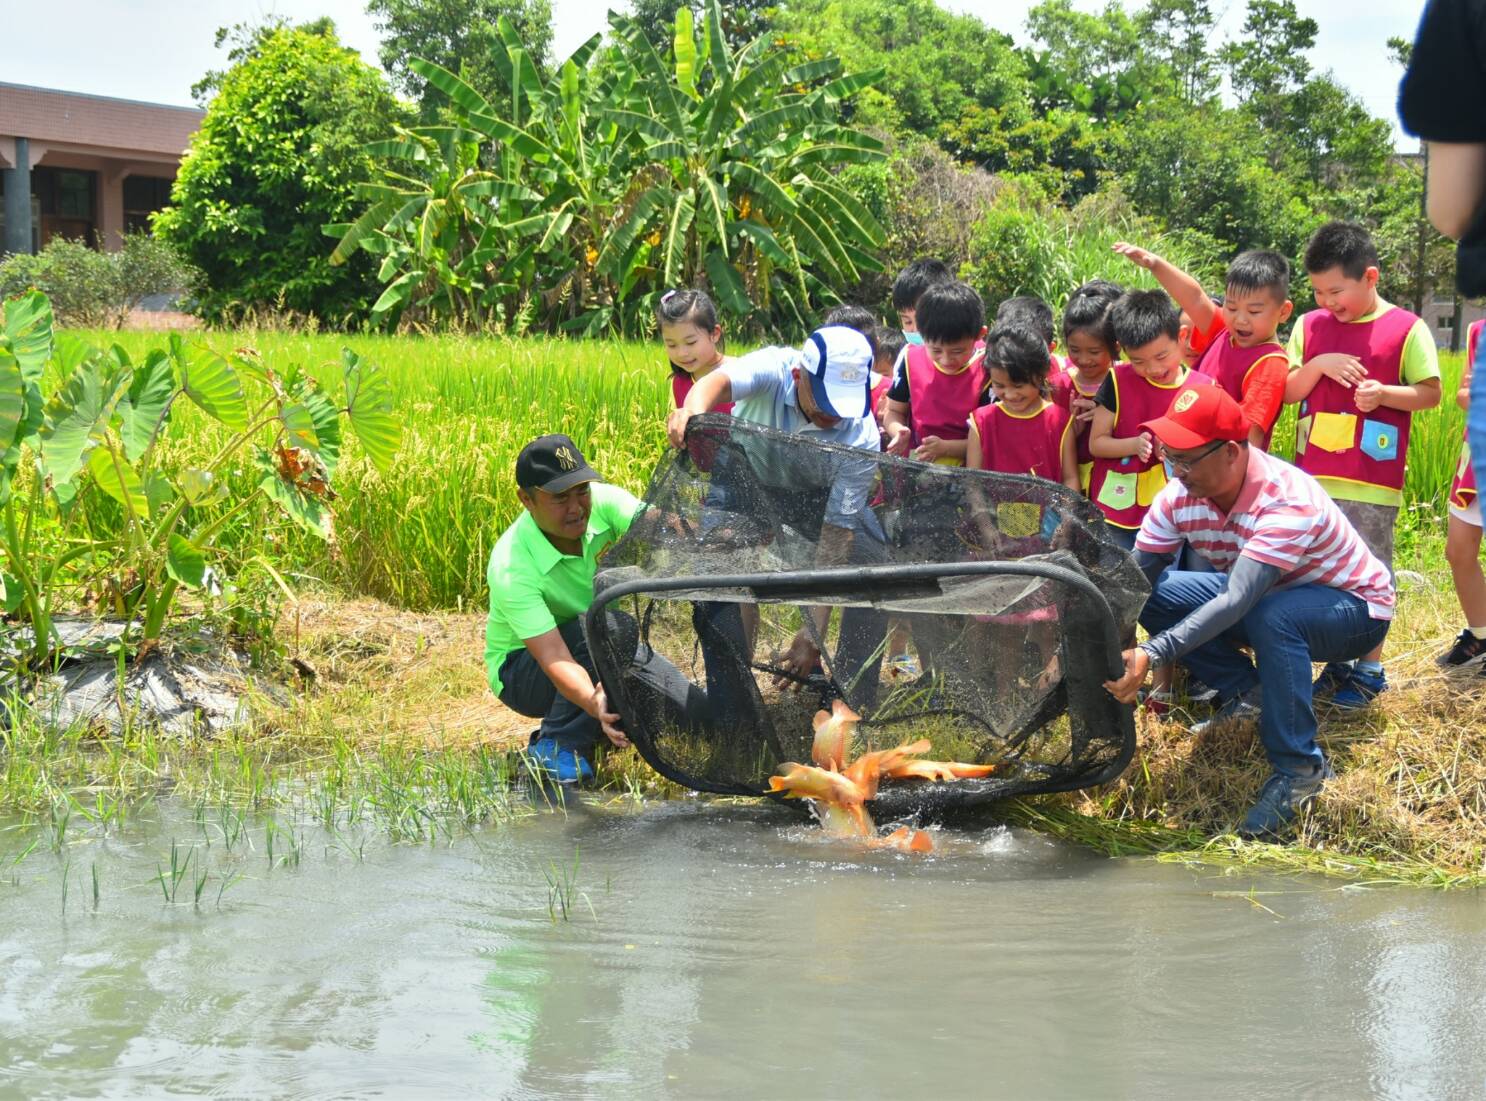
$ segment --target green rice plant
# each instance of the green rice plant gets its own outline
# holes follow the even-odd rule
[[[576,885],[580,864],[580,849],[576,846],[571,867],[551,862],[542,870],[548,886],[548,916],[554,925],[560,919],[565,923],[570,921],[576,899],[580,898],[588,906],[591,915],[596,919],[596,911],[586,892],[579,890]]]
[[[187,847],[183,853],[177,841],[172,838],[169,859],[169,870],[157,862],[157,881],[161,887],[164,900],[170,904],[175,904],[180,885],[188,877],[195,852],[194,847]]]

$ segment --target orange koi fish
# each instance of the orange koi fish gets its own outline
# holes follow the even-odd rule
[[[887,836],[877,839],[871,843],[869,847],[878,848],[892,848],[905,852],[924,854],[934,851],[932,840],[926,832],[905,827],[901,827]]]
[[[782,775],[771,776],[768,781],[772,791],[784,791],[787,797],[805,798],[815,800],[827,808],[828,827],[834,832],[845,832],[851,836],[870,837],[874,832],[874,827],[863,805],[864,797],[862,790],[855,782],[835,771],[787,761],[780,766]],[[832,807],[843,813],[833,816],[828,813]]]
[[[814,739],[811,753],[814,763],[821,768],[842,771],[848,758],[857,723],[861,722],[861,717],[842,700],[838,699],[833,702],[831,713],[820,709],[815,715],[813,721]]]
[[[863,793],[864,799],[870,800],[875,798],[881,777],[891,774],[891,770],[906,763],[909,756],[925,753],[932,747],[928,738],[919,740],[891,749],[866,753],[845,768],[844,775],[856,783]]]
[[[900,762],[884,773],[891,779],[921,779],[941,782],[972,778],[981,778],[992,775],[999,765],[974,765],[963,763],[913,760]]]

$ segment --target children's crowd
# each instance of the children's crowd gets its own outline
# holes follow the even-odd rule
[[[1147,424],[1166,415],[1178,393],[1202,386],[1217,386],[1240,405],[1251,449],[1269,451],[1283,407],[1297,405],[1293,464],[1316,479],[1372,552],[1390,570],[1413,416],[1441,403],[1441,378],[1433,336],[1422,319],[1378,296],[1379,254],[1364,227],[1335,221],[1315,231],[1303,260],[1317,308],[1292,321],[1290,262],[1274,251],[1246,251],[1233,259],[1217,294],[1160,256],[1133,244],[1116,244],[1115,251],[1153,276],[1161,290],[1131,290],[1101,278],[1070,289],[1058,325],[1052,305],[1027,295],[1000,302],[991,319],[980,295],[936,259],[917,260],[899,273],[891,291],[897,326],[884,326],[863,306],[837,306],[823,323],[862,332],[873,355],[867,408],[876,420],[882,450],[914,460],[1041,477],[1083,492],[1097,505],[1118,542],[1132,550],[1143,518],[1174,472]],[[1450,494],[1447,556],[1466,625],[1438,663],[1486,677],[1486,580],[1480,561],[1482,518],[1468,453],[1463,446]],[[698,403],[686,401],[696,384],[730,362],[715,305],[699,290],[666,293],[656,310],[680,422],[672,418],[673,441]],[[1326,665],[1314,690],[1342,709],[1364,709],[1388,687],[1380,646],[1353,662]],[[1483,322],[1468,333],[1466,372],[1455,398],[1465,408]],[[1163,710],[1173,699],[1168,666],[1144,698],[1148,707]],[[1178,558],[1182,570],[1212,569],[1190,545]],[[811,415],[823,402],[800,399],[803,416],[820,427],[835,418]],[[1189,675],[1185,695],[1198,702],[1214,694]]]

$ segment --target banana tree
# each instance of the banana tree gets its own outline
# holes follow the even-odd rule
[[[52,655],[54,618],[80,562],[104,562],[130,581],[117,606],[142,652],[156,646],[179,590],[204,588],[217,536],[264,495],[301,527],[323,539],[332,537],[331,482],[341,455],[343,417],[378,470],[390,469],[402,430],[393,414],[391,385],[379,370],[345,350],[339,401],[297,366],[278,373],[247,350],[226,359],[207,348],[188,346],[177,333],[136,363],[117,345],[104,352],[69,336],[54,337],[49,303],[38,291],[4,303],[5,332],[0,339],[0,551],[6,610],[21,613],[33,628],[28,665],[41,669]],[[191,465],[172,466],[163,460],[160,443],[182,398],[226,429],[226,441],[212,454]],[[227,472],[247,455],[257,478],[252,490],[232,498]],[[44,403],[41,386],[48,374],[58,383]]]
[[[608,95],[603,76],[588,66],[601,37],[584,42],[547,80],[537,72],[511,21],[501,16],[494,59],[512,90],[510,100],[495,105],[451,72],[423,59],[412,59],[409,67],[449,97],[459,123],[456,127],[415,127],[368,148],[385,163],[383,180],[364,186],[359,194],[373,203],[354,223],[324,227],[339,239],[331,260],[341,264],[360,247],[384,257],[379,276],[388,283],[373,316],[474,324],[509,323],[524,307],[557,318],[569,304],[591,299],[589,272],[611,207],[623,188],[614,135],[591,132],[592,102]]]
[[[671,63],[669,67],[633,18],[611,17],[625,57],[642,78],[634,83],[631,103],[608,113],[629,142],[637,160],[663,169],[633,201],[630,211],[606,240],[597,268],[622,282],[647,264],[660,285],[710,284],[728,311],[741,316],[779,301],[797,324],[806,325],[817,301],[882,266],[874,254],[885,236],[882,227],[833,177],[838,166],[881,160],[882,143],[841,123],[842,102],[881,79],[881,70],[842,76],[839,59],[826,57],[791,66],[789,55],[762,36],[735,53],[728,45],[720,3],[709,0],[699,29],[688,6],[677,10]],[[638,246],[646,241],[659,244],[652,254]]]
[[[827,58],[796,65],[772,42],[761,38],[735,53],[727,43],[720,4],[711,0],[699,34],[689,7],[678,9],[672,57],[664,61],[634,21],[614,16],[614,45],[600,55],[597,35],[547,77],[536,70],[509,20],[501,19],[496,57],[511,89],[510,100],[492,104],[456,75],[419,59],[410,66],[449,98],[464,145],[437,128],[416,128],[374,148],[386,164],[384,179],[362,191],[373,204],[352,224],[325,227],[340,238],[333,258],[344,261],[358,246],[380,254],[387,287],[378,309],[419,320],[419,311],[448,318],[457,301],[477,301],[506,319],[526,308],[550,329],[585,333],[642,330],[655,296],[670,285],[710,285],[731,315],[803,325],[834,286],[855,283],[863,271],[875,270],[883,230],[835,180],[838,166],[882,159],[881,143],[840,123],[842,103],[880,77],[880,72],[841,76],[838,61]]]

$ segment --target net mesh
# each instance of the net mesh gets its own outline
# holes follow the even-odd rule
[[[1110,538],[1096,509],[1079,494],[1046,480],[916,463],[711,415],[692,419],[685,446],[661,460],[646,492],[647,510],[609,553],[595,583],[596,599],[586,625],[598,669],[638,751],[660,773],[697,791],[764,795],[783,763],[811,761],[812,715],[839,696],[861,715],[852,754],[928,737],[933,760],[997,765],[990,777],[939,782],[890,781],[880,787],[873,809],[890,814],[1101,784],[1124,770],[1134,746],[1133,718],[1101,685],[1120,670],[1119,650],[1129,641],[1148,586],[1131,558]],[[796,655],[820,651],[815,668],[781,660],[794,643]]]

